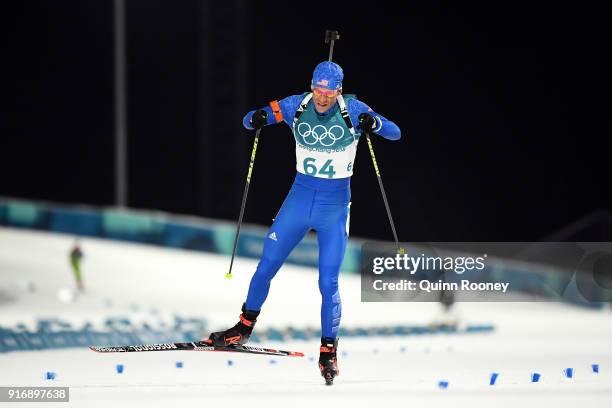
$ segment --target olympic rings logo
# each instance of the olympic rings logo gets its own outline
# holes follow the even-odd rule
[[[332,125],[329,129],[322,125],[317,125],[311,128],[310,124],[306,122],[301,122],[297,127],[298,134],[302,137],[305,144],[310,145],[314,145],[318,143],[321,145],[326,147],[333,146],[335,142],[342,139],[344,135],[344,129],[338,125]]]

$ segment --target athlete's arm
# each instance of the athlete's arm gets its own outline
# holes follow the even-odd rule
[[[352,123],[355,125],[359,123],[358,116],[362,113],[366,113],[372,116],[376,122],[372,130],[372,132],[389,140],[399,140],[401,136],[401,132],[398,126],[393,122],[387,119],[381,115],[375,112],[364,103],[356,99],[349,99],[347,106]]]
[[[304,97],[304,93],[300,95],[293,95],[282,99],[278,101],[281,114],[284,122],[291,126],[296,112],[300,103]],[[266,125],[265,126],[278,123],[270,104],[268,106],[261,108],[268,113]],[[257,110],[252,110],[245,115],[243,119],[243,125],[246,129],[253,130],[253,127],[250,121],[253,114]]]

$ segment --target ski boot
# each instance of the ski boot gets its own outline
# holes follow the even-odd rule
[[[339,375],[339,371],[337,363],[337,356],[336,356],[338,341],[337,339],[322,338],[321,341],[319,364],[320,371],[327,385],[333,385],[333,381],[336,376]]]
[[[243,304],[239,322],[231,328],[224,331],[216,332],[212,333],[206,341],[209,344],[216,346],[220,346],[241,345],[247,342],[253,330],[259,311],[254,311],[246,310],[246,305]]]

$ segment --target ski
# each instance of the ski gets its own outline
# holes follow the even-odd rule
[[[100,353],[137,352],[160,351],[206,351],[229,352],[269,355],[278,356],[301,357],[305,356],[302,352],[279,350],[245,345],[215,346],[203,341],[197,342],[184,342],[170,343],[148,344],[104,347],[90,346],[89,348],[94,351]]]

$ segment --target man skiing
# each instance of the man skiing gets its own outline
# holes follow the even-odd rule
[[[80,247],[79,240],[77,239],[74,245],[69,254],[70,262],[77,286],[78,290],[83,293],[84,287],[82,279],[81,266],[81,261],[83,257],[83,253]]]
[[[320,351],[319,368],[327,383],[331,384],[338,371],[336,351],[338,343],[337,336],[341,313],[341,302],[338,287],[338,277],[348,238],[351,199],[350,184],[359,137],[365,132],[377,134],[389,140],[400,140],[400,130],[395,124],[376,113],[353,95],[342,95],[343,69],[329,60],[317,65],[312,76],[311,93],[290,96],[279,101],[272,101],[267,107],[247,113],[243,120],[243,125],[250,130],[277,123],[284,122],[292,129],[296,144],[297,174],[293,184],[267,235],[264,245],[262,257],[252,278],[239,322],[228,330],[212,333],[209,338],[209,343],[221,346],[247,343],[269,291],[271,281],[291,251],[311,229],[316,231],[319,245],[319,288],[322,296],[321,317],[322,334]]]

